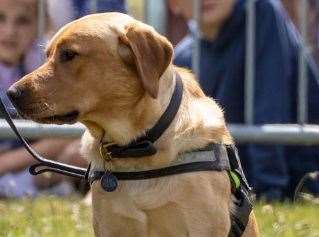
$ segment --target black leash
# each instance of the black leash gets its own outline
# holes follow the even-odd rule
[[[115,158],[138,157],[153,155],[157,152],[153,144],[165,131],[174,119],[181,103],[183,91],[183,83],[178,73],[176,73],[176,83],[172,97],[168,106],[165,111],[157,122],[154,127],[146,131],[145,135],[137,139],[131,143],[125,146],[120,146],[115,144],[104,146],[105,152]],[[90,169],[90,165],[87,169],[47,159],[38,154],[27,142],[21,135],[14,124],[12,119],[0,97],[0,109],[4,117],[17,137],[23,144],[25,148],[33,158],[37,160],[39,163],[33,165],[28,169],[32,175],[36,175],[47,172],[52,172],[62,174],[68,176],[80,178],[88,180],[88,173]]]
[[[6,109],[0,97],[0,107],[2,114],[19,140],[22,142],[25,148],[33,158],[40,162],[39,163],[32,165],[29,169],[30,173],[33,175],[37,175],[46,172],[53,172],[58,173],[69,176],[80,178],[85,178],[87,170],[83,168],[78,167],[47,159],[38,154],[26,141],[21,135],[14,124],[12,119],[10,115]],[[37,169],[41,167],[43,167],[41,169]]]

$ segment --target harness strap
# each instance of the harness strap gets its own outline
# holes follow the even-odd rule
[[[231,237],[240,237],[244,232],[249,221],[249,217],[253,207],[251,195],[251,188],[249,185],[242,169],[237,149],[234,145],[228,145],[227,149],[231,170],[229,171],[229,175],[232,185],[233,208],[231,210],[231,228],[230,232],[228,236]]]
[[[173,175],[192,172],[205,171],[217,171],[230,170],[230,165],[228,161],[228,157],[226,147],[221,144],[210,144],[204,148],[194,151],[181,154],[175,162],[166,167],[161,168],[157,169],[137,171],[131,172],[120,172],[112,171],[112,174],[119,180],[139,180],[156,178]],[[100,171],[90,170],[88,177],[90,184],[97,180],[99,180],[109,171]],[[211,152],[207,157],[207,152]]]
[[[239,178],[241,182],[240,183],[245,186],[246,190],[247,190],[251,191],[252,189],[249,185],[242,168],[239,156],[238,151],[235,145],[231,144],[233,145],[227,145],[227,151],[231,169]]]
[[[140,180],[157,178],[161,177],[174,175],[178,174],[194,172],[205,171],[220,171],[225,170],[226,167],[219,167],[215,162],[209,161],[205,161],[201,162],[195,162],[186,164],[171,166],[163,168],[144,171],[132,172],[111,172],[119,180]],[[89,181],[91,184],[95,181],[101,179],[106,172],[104,171],[92,171],[88,177]]]

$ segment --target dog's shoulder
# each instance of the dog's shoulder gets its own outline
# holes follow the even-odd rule
[[[187,130],[196,138],[196,141],[200,141],[201,136],[205,141],[215,142],[219,142],[229,144],[233,142],[225,123],[224,114],[223,109],[218,105],[214,99],[206,95],[201,88],[199,83],[194,74],[187,69],[175,66],[174,69],[178,72],[181,77],[183,81],[184,87],[184,104],[187,104],[187,109],[181,112],[180,115],[182,120],[186,121]]]
[[[188,69],[176,66],[175,65],[175,70],[180,74],[183,80],[183,82],[187,91],[188,92],[193,96],[197,98],[204,97],[205,97],[205,95],[200,87],[200,86],[194,74],[189,70]]]

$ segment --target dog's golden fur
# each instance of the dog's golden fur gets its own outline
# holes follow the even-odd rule
[[[105,163],[98,153],[100,141],[110,141],[122,145],[128,143],[154,125],[168,105],[175,85],[175,74],[179,73],[183,80],[184,90],[181,106],[173,122],[155,144],[158,152],[151,157],[112,160],[112,169],[125,171],[156,168],[166,166],[175,159],[178,153],[202,147],[213,142],[228,144],[232,143],[232,139],[226,127],[222,111],[212,99],[205,96],[190,72],[172,65],[173,46],[152,28],[126,15],[117,13],[107,13],[87,16],[65,26],[53,37],[47,48],[47,62],[37,70],[31,73],[14,85],[29,95],[18,108],[23,116],[44,123],[72,123],[76,121],[65,120],[60,116],[76,110],[79,114],[76,119],[86,125],[87,129],[83,137],[82,151],[91,163],[93,169],[103,170]],[[95,235],[104,237],[111,236],[162,236],[193,236],[197,237],[214,236],[227,236],[230,228],[231,186],[227,172],[207,171],[139,181],[120,181],[117,191],[107,193],[101,189],[99,181],[92,184],[93,220]],[[244,236],[257,236],[257,226],[252,213]]]

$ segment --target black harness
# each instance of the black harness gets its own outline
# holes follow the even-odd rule
[[[29,170],[32,175],[36,175],[46,172],[54,172],[69,176],[85,179],[91,184],[100,179],[102,188],[109,193],[117,188],[118,180],[138,180],[149,179],[178,174],[203,171],[228,171],[230,179],[232,183],[232,191],[234,206],[231,215],[231,220],[232,224],[229,236],[234,237],[238,237],[242,235],[248,222],[252,207],[252,202],[250,198],[250,188],[242,170],[238,154],[234,145],[210,144],[204,148],[194,151],[190,151],[193,153],[207,151],[212,151],[212,157],[208,157],[205,161],[192,161],[187,163],[177,164],[157,169],[131,172],[117,172],[107,168],[103,171],[91,170],[90,166],[86,169],[50,160],[43,157],[33,150],[30,146],[20,134],[14,124],[1,99],[0,108],[5,118],[16,135],[22,142],[27,150],[39,163],[32,165]],[[157,151],[153,143],[165,132],[175,117],[181,104],[183,92],[183,84],[180,76],[176,73],[175,87],[169,104],[165,111],[155,125],[150,129],[146,131],[144,135],[127,145],[123,146],[107,143],[101,143],[100,152],[107,164],[112,159],[132,158],[136,158],[154,155]]]
[[[228,159],[227,153],[226,146],[219,144],[210,144],[204,148],[189,152],[183,153],[185,155],[192,153],[200,152],[211,151],[213,156],[204,161],[195,161],[187,162],[180,164],[173,164],[169,166],[157,169],[141,171],[131,172],[111,172],[120,180],[140,180],[156,178],[173,175],[192,172],[205,171],[211,170],[212,171],[219,171],[230,170],[230,165]],[[91,170],[89,173],[88,179],[91,184],[95,181],[101,179],[105,173],[105,171],[95,171]]]

